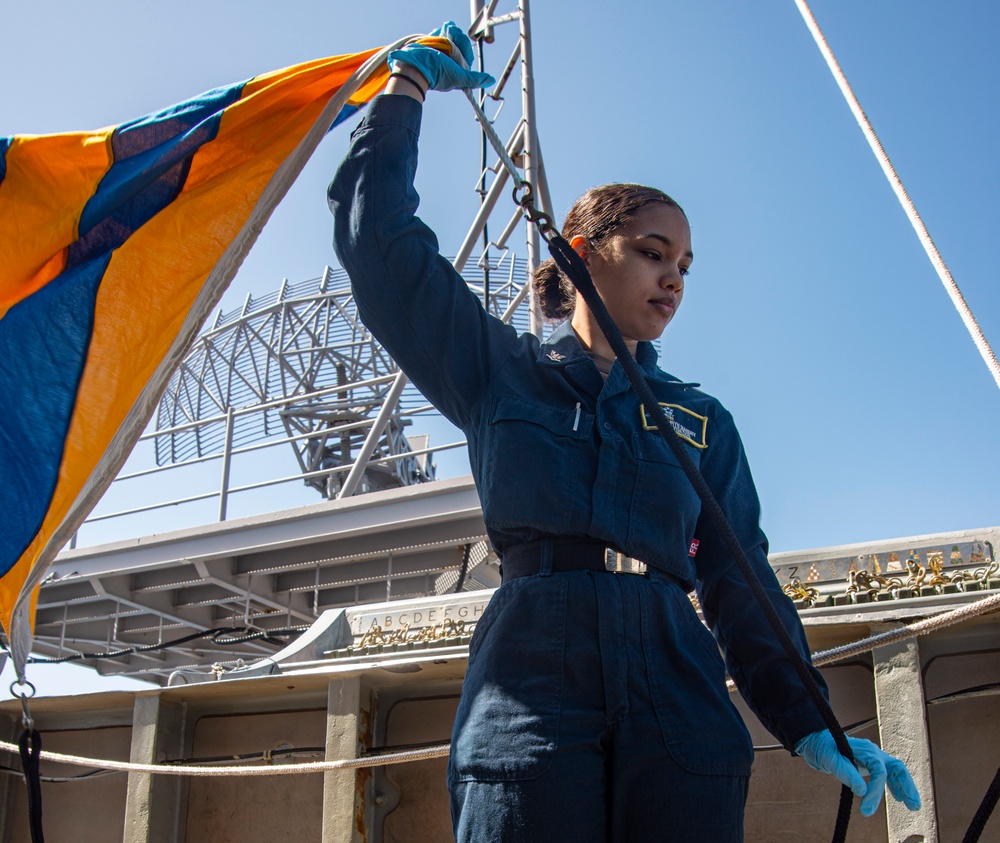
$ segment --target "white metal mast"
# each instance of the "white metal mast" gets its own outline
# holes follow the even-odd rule
[[[494,27],[517,20],[519,24],[519,38],[513,53],[490,96],[498,99],[515,63],[520,59],[522,116],[506,146],[507,154],[513,158],[523,155],[525,179],[531,183],[545,212],[551,213],[548,203],[549,192],[541,165],[541,158],[535,122],[535,105],[530,36],[529,0],[519,0],[516,11],[497,17],[492,16],[498,1],[470,0],[472,17],[471,35],[473,39],[489,38]],[[351,470],[344,481],[338,498],[351,497],[358,489],[366,467],[403,392],[408,378],[400,372],[388,393]],[[452,263],[457,271],[462,271],[508,182],[508,172],[501,165]],[[530,291],[530,280],[540,261],[540,242],[536,227],[528,224],[527,235],[529,282],[523,292]],[[506,225],[501,236],[493,245],[503,248],[523,213],[519,207],[513,217]],[[542,321],[540,310],[532,297],[530,330],[537,336],[541,337]],[[517,301],[513,304],[503,316],[508,320]]]

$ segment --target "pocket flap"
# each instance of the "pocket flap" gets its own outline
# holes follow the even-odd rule
[[[594,416],[581,407],[559,407],[532,401],[513,395],[500,395],[495,399],[490,416],[490,424],[508,421],[527,422],[544,428],[555,435],[578,439],[590,438],[594,422]]]

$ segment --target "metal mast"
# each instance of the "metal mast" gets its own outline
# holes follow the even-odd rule
[[[476,41],[491,40],[494,27],[515,21],[519,21],[519,36],[513,52],[488,99],[502,101],[502,92],[516,64],[520,61],[522,116],[506,145],[507,153],[516,161],[521,160],[526,179],[537,189],[543,210],[550,214],[549,194],[542,167],[535,120],[534,89],[531,60],[529,0],[519,0],[517,9],[509,14],[493,17],[497,1],[471,0],[472,24],[469,35]],[[357,491],[369,460],[382,436],[407,383],[406,377],[401,371],[387,393],[384,403],[359,452],[354,465],[342,485],[337,498],[350,497]],[[495,166],[488,168],[496,174],[453,262],[456,271],[461,273],[508,182],[508,176],[504,168]],[[537,231],[528,224],[527,236],[529,280],[539,263],[540,247]],[[491,244],[503,250],[523,213],[519,206],[498,239]],[[532,298],[530,329],[536,336],[541,336],[543,326],[540,311]],[[520,298],[511,303],[503,317],[507,321],[520,303]],[[531,285],[529,281],[523,292],[527,295]]]

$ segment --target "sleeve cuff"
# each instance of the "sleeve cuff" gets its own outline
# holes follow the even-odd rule
[[[811,698],[801,702],[782,716],[780,734],[775,734],[786,749],[795,754],[795,747],[806,737],[815,732],[825,730],[827,727],[821,716],[816,710]]]
[[[411,97],[403,95],[383,94],[373,99],[362,121],[358,127],[359,130],[372,126],[385,125],[394,125],[409,129],[419,135],[422,115],[422,104]]]

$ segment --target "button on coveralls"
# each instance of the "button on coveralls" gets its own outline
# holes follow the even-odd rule
[[[725,688],[725,668],[760,721],[787,747],[824,726],[721,541],[700,518],[700,502],[666,444],[649,422],[617,362],[605,382],[566,322],[544,343],[491,317],[439,250],[434,233],[415,216],[419,199],[413,186],[422,105],[409,97],[389,95],[374,99],[329,190],[337,255],[350,276],[361,318],[424,395],[467,436],[470,460],[490,540],[500,555],[513,544],[571,538],[596,539],[648,564],[648,577],[581,570],[552,574],[544,560],[538,574],[503,582],[476,628],[455,726],[448,775],[456,837],[460,841],[686,841],[741,841],[742,815],[753,752],[747,731]],[[733,419],[716,399],[658,369],[652,344],[638,343],[637,362],[723,508],[798,647],[809,654],[801,624],[768,565],[757,495]],[[686,593],[696,588],[710,633],[698,619]]]

